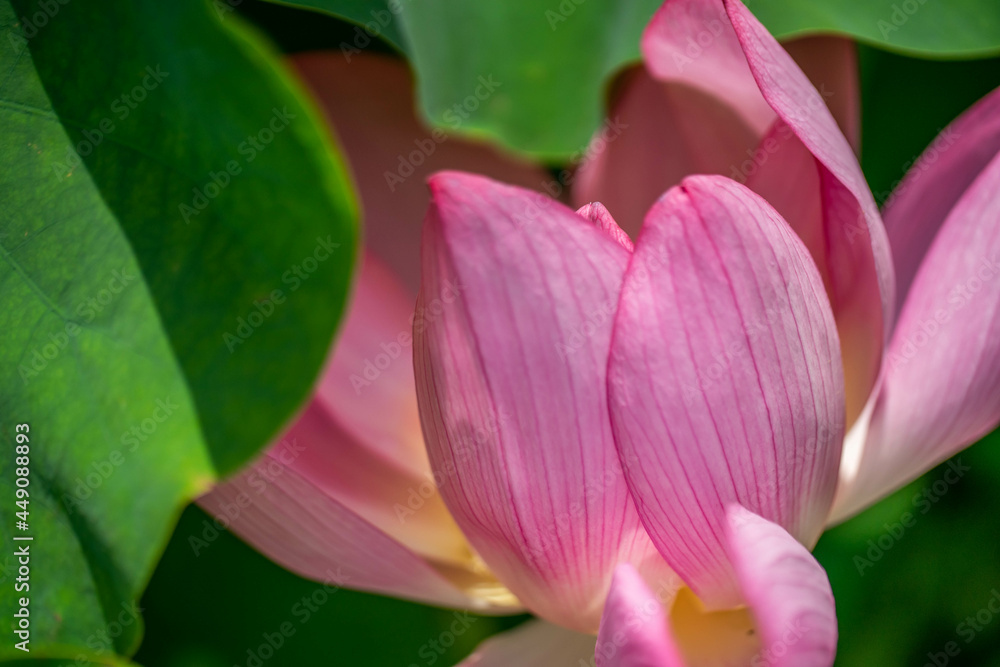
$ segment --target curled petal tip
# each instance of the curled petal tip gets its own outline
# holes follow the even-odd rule
[[[577,214],[592,222],[600,229],[609,235],[623,247],[631,253],[634,249],[634,244],[625,231],[619,226],[605,206],[599,202],[592,202],[583,206],[577,210]]]
[[[669,629],[665,600],[660,600],[635,569],[630,564],[621,564],[616,568],[598,634],[595,657],[597,667],[686,667],[685,663]]]

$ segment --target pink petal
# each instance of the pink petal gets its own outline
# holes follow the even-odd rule
[[[321,405],[315,402],[309,405],[280,443],[268,450],[270,459],[280,458],[287,468],[297,473],[312,486],[312,493],[335,499],[415,552],[433,560],[459,567],[472,560],[468,543],[449,515],[438,493],[430,469],[423,475],[413,474],[381,459],[372,448],[351,437]],[[269,545],[260,545],[265,552]]]
[[[831,210],[828,201],[839,201],[836,194],[831,192],[824,168],[785,122],[779,119],[760,143],[746,185],[766,199],[790,225],[805,244],[818,268],[828,294],[833,294],[835,276],[840,275],[841,279],[848,275],[843,267],[838,268],[836,253],[831,253],[828,219]],[[847,303],[850,307],[835,313],[841,338],[842,353],[845,365],[847,423],[854,423],[869,398],[882,351],[878,338],[873,336],[864,313],[851,310],[857,303]]]
[[[656,596],[631,565],[623,564],[616,569],[611,589],[603,614],[595,652],[597,667],[686,667],[685,663],[668,629],[665,606],[671,601],[671,596]]]
[[[855,477],[846,477],[838,501],[837,518],[853,513],[910,480],[996,428],[1000,418],[1000,224],[1000,154],[996,155],[963,194],[934,238],[913,281],[888,350],[885,377],[874,407],[870,426]],[[936,183],[926,182],[920,188],[939,189]]]
[[[608,122],[597,132],[573,181],[573,200],[578,205],[590,200],[601,201],[610,208],[628,233],[635,239],[646,211],[664,191],[688,175],[718,173],[745,181],[747,168],[752,168],[757,143],[777,117],[759,91],[721,3],[675,2],[666,4],[647,29],[643,44],[647,68],[637,68],[624,74],[615,87],[621,91],[611,105]],[[857,66],[853,43],[842,38],[812,36],[792,40],[787,46],[813,82],[823,90],[836,118],[856,146],[859,124]]]
[[[697,667],[704,664],[782,667],[829,667],[834,661],[837,639],[837,624],[832,593],[825,572],[806,549],[784,530],[735,504],[728,508],[725,529],[726,549],[738,580],[743,607],[713,612],[701,609],[684,589],[666,617],[663,597],[655,594],[628,565],[619,568],[606,606],[596,650],[598,667]]]
[[[385,463],[399,467],[415,475],[430,474],[420,426],[413,375],[412,350],[412,323],[415,299],[381,261],[370,252],[366,252],[355,284],[347,317],[335,344],[333,355],[324,372],[314,398],[338,425]]]
[[[455,519],[488,565],[529,609],[548,620],[581,631],[595,631],[614,565],[621,561],[667,570],[641,527],[625,485],[611,433],[604,386],[611,325],[629,252],[595,225],[559,203],[476,176],[446,171],[431,178],[432,202],[424,228],[421,306],[429,315],[415,326],[415,355],[418,398],[432,466],[445,476],[440,489]],[[442,290],[452,284],[460,290],[458,299],[444,299]]]
[[[333,497],[415,551],[440,561],[460,564],[469,560],[469,545],[446,510],[435,485],[421,433],[413,375],[412,344],[413,301],[395,277],[371,253],[366,255],[357,281],[348,316],[312,403],[283,438],[297,441],[300,452],[290,465],[322,492]]]
[[[512,630],[493,636],[481,644],[459,667],[578,667],[590,664],[594,656],[595,637],[584,634],[539,620],[531,620]]]
[[[820,165],[795,134],[790,126],[780,119],[775,121],[768,133],[761,140],[753,166],[747,171],[747,178],[743,181],[748,187],[768,201],[788,223],[806,246],[817,265],[821,276],[829,276],[826,260],[826,240],[823,223],[823,185]]]
[[[439,129],[430,130],[417,118],[412,75],[404,62],[398,59],[370,54],[350,55],[349,61],[339,50],[296,55],[291,61],[318,100],[345,151],[362,203],[366,247],[386,262],[415,296],[419,286],[419,240],[423,214],[429,204],[425,181],[430,174],[440,169],[461,169],[484,174],[503,181],[539,189],[553,180],[543,169],[516,160],[484,145],[456,138]]]
[[[913,280],[931,244],[951,210],[974,180],[1000,150],[1000,87],[964,113],[940,134],[911,169],[887,202],[884,217],[894,261],[897,279],[897,313],[902,308]]]
[[[410,335],[413,300],[379,261],[369,254],[364,260],[344,327],[315,397],[276,444],[236,480],[230,480],[202,499],[202,505],[221,518],[232,518],[219,511],[223,503],[241,495],[254,503],[252,508],[240,512],[234,529],[263,553],[303,574],[320,578],[326,568],[360,567],[366,563],[364,539],[352,546],[353,535],[344,526],[354,526],[378,546],[394,540],[393,552],[412,560],[427,559],[425,564],[408,568],[432,573],[430,585],[415,580],[398,590],[391,571],[384,586],[379,576],[382,567],[378,558],[371,559],[371,569],[358,573],[356,587],[426,599],[443,604],[468,603],[468,598],[449,583],[438,597],[427,597],[443,580],[431,564],[456,574],[474,569],[475,559],[466,540],[447,511],[437,490],[421,437],[416,404]],[[295,496],[285,494],[285,477],[297,486]],[[303,505],[319,508],[314,516],[301,516]],[[317,544],[333,545],[329,552],[317,551]]]
[[[572,195],[577,206],[588,201],[600,201],[610,208],[628,234],[636,238],[646,211],[664,191],[692,173],[719,173],[728,175],[751,154],[759,139],[759,134],[732,106],[700,89],[654,80],[645,69],[637,68],[625,74],[621,85],[622,93],[611,109],[608,128],[615,128],[606,141],[596,136],[587,152],[587,158],[574,177]]]
[[[690,177],[666,194],[649,213],[627,274],[616,319],[608,373],[608,385],[613,427],[629,485],[645,526],[665,559],[711,609],[737,602],[738,591],[724,552],[725,505],[736,501],[782,526],[804,543],[813,544],[820,534],[833,496],[844,426],[844,394],[839,345],[829,305],[818,273],[802,242],[766,202],[746,188],[721,176]]]
[[[856,202],[856,206],[863,215],[866,226],[879,228],[884,243],[884,234],[874,201],[853,152],[826,105],[823,98],[792,58],[739,0],[725,0],[726,10],[760,93],[777,115],[789,125],[816,158]],[[696,0],[703,3],[713,0]]]
[[[648,65],[662,80],[683,81],[706,90],[726,91],[734,107],[745,110],[743,115],[767,122],[764,128],[754,125],[762,135],[776,116],[788,126],[817,164],[822,217],[804,220],[788,220],[798,232],[819,225],[805,236],[823,240],[810,246],[827,288],[843,347],[849,424],[858,416],[877,379],[882,352],[891,323],[894,284],[890,254],[884,228],[874,201],[853,152],[823,98],[792,58],[738,0],[668,0],[653,19],[643,38],[643,50]],[[760,164],[769,153],[758,150],[750,152],[749,160],[732,165],[744,177],[757,169],[775,169],[777,161]],[[825,89],[830,93],[846,86],[842,53],[830,55],[829,76],[838,82]],[[767,117],[752,100],[753,95],[773,113]],[[790,207],[776,200],[772,204],[784,214]],[[811,62],[805,63],[816,74],[822,75]],[[794,171],[777,175],[792,179]]]
[[[738,112],[758,136],[764,133],[775,118],[775,112],[764,99],[748,67],[743,46],[731,26],[722,0],[667,0],[655,14],[643,35],[641,45],[644,61],[655,79],[682,83],[716,97]]]
[[[833,595],[825,572],[809,551],[779,526],[739,506],[729,506],[727,528],[728,550],[744,599],[755,619],[761,644],[756,660],[750,663],[779,667],[830,667],[834,660],[837,642],[837,622]]]
[[[861,133],[860,110],[860,77],[856,44],[851,39],[832,35],[810,35],[785,41],[781,44],[812,83],[820,92],[842,132],[857,153],[860,146]]]
[[[578,215],[593,222],[597,227],[608,234],[624,248],[631,253],[634,249],[634,244],[627,234],[618,225],[606,208],[600,202],[595,202],[584,205],[576,211]]]
[[[316,492],[314,485],[297,472],[282,465],[274,458],[266,458],[256,466],[221,485],[199,500],[199,504],[217,517],[218,521],[279,564],[303,576],[334,585],[386,594],[439,605],[470,608],[483,607],[483,603],[465,594],[420,557],[329,496]]]

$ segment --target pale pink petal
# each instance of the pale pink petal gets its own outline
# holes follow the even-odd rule
[[[741,115],[758,136],[764,133],[781,110],[770,106],[761,93],[744,53],[745,42],[732,30],[732,9],[719,0],[669,0],[662,5],[647,27],[642,40],[642,51],[647,68],[659,81],[680,83],[700,90],[718,99]],[[852,40],[830,35],[810,35],[784,41],[784,47],[812,83],[820,92],[844,133],[856,147],[860,138],[859,76],[856,49]]]
[[[826,251],[827,245],[823,219],[823,186],[820,165],[787,124],[779,118],[761,141],[758,147],[751,167],[747,168],[745,184],[768,201],[789,224],[806,246],[815,262],[826,287],[829,274],[826,262]]]
[[[439,605],[472,608],[488,612],[483,603],[464,593],[420,557],[329,496],[317,492],[315,486],[298,472],[283,465],[277,457],[268,455],[256,465],[217,487],[199,500],[199,504],[217,517],[219,522],[279,564],[303,576],[337,586],[386,594]]]
[[[681,84],[665,83],[654,79],[641,67],[624,74],[621,84],[622,93],[612,106],[608,128],[613,128],[612,133],[602,129],[607,138],[596,137],[586,153],[586,158],[574,178],[572,185],[573,202],[578,205],[591,201],[600,201],[611,210],[626,232],[636,239],[645,213],[662,193],[688,175],[695,173],[718,173],[730,175],[752,154],[760,135],[733,107],[707,92]]]
[[[885,205],[884,216],[897,277],[897,313],[902,307],[914,279],[928,249],[951,210],[974,180],[1000,150],[1000,89],[996,89],[968,110],[941,132],[911,169]]]
[[[687,667],[668,629],[665,606],[671,602],[671,596],[657,596],[631,565],[623,564],[617,568],[603,614],[595,651],[596,667]]]
[[[819,164],[823,210],[824,256],[816,258],[816,264],[825,269],[824,279],[837,323],[843,352],[849,423],[857,417],[877,379],[883,347],[893,318],[894,276],[886,234],[873,198],[855,156],[820,95],[792,59],[751,13],[737,0],[726,0],[727,10],[762,94],[781,119],[790,127]]]
[[[574,178],[572,196],[577,206],[589,200],[601,201],[612,210],[627,232],[635,239],[646,211],[664,191],[690,174],[725,174],[743,182],[756,168],[755,155],[759,140],[777,117],[757,88],[721,3],[670,2],[655,16],[643,39],[646,68],[638,67],[624,74],[617,83],[608,121],[595,135]],[[859,127],[857,64],[853,43],[843,38],[810,36],[792,40],[787,46],[819,90],[856,146]]]
[[[461,563],[469,561],[469,546],[446,510],[435,487],[420,428],[412,364],[412,327],[414,300],[379,260],[369,253],[364,258],[345,323],[313,400],[283,437],[281,443],[294,443],[296,449],[288,464],[315,485],[316,492],[331,496],[420,554],[446,562]]]
[[[282,439],[237,477],[222,483],[198,502],[219,519],[233,524],[233,531],[271,559],[303,575],[318,579],[324,568],[360,568],[370,561],[371,570],[363,570],[351,587],[420,599],[438,604],[465,606],[483,604],[472,599],[474,593],[516,609],[516,600],[504,601],[494,578],[477,567],[476,557],[444,506],[431,474],[419,478],[383,461],[378,452],[349,436],[318,401],[307,407]],[[401,588],[391,571],[387,583],[381,583],[382,563],[365,550],[384,549],[391,554],[405,554],[408,561],[423,560],[423,565],[406,566],[411,574],[432,572],[429,582],[412,581]],[[449,585],[433,598],[426,591],[441,589],[441,580]],[[457,602],[456,591],[462,593],[463,601]]]
[[[819,537],[833,496],[844,429],[844,389],[839,346],[830,307],[818,273],[801,240],[762,198],[724,176],[697,176],[668,192],[648,215],[627,274],[616,319],[608,373],[609,400],[614,432],[631,490],[643,522],[666,561],[711,609],[735,604],[740,596],[724,551],[725,505],[736,501],[786,528],[798,539],[810,545]]]
[[[280,457],[283,463],[312,485],[312,493],[329,497],[344,505],[415,552],[433,560],[459,567],[470,562],[472,558],[468,543],[446,510],[434,482],[435,477],[429,469],[420,476],[386,462],[374,449],[349,435],[320,403],[312,402],[279,442],[267,451],[271,460]],[[266,552],[269,545],[259,545]]]
[[[758,136],[764,133],[774,120],[775,113],[762,96],[747,64],[744,48],[731,26],[722,0],[667,0],[656,13],[643,34],[641,46],[645,64],[656,79],[682,83],[719,99],[735,110]]]
[[[728,89],[734,108],[755,109],[745,114],[768,122],[764,128],[754,125],[762,135],[776,117],[786,124],[816,162],[819,184],[822,216],[804,220],[787,219],[794,229],[823,243],[810,245],[816,264],[820,267],[838,327],[843,350],[849,424],[858,416],[876,381],[893,313],[894,286],[892,265],[886,235],[873,198],[853,152],[823,98],[793,59],[738,0],[668,0],[650,23],[642,42],[647,65],[664,81],[684,81],[707,90]],[[777,160],[760,163],[769,153],[751,149],[747,160],[733,166],[737,180],[742,181],[754,171],[775,169]],[[829,77],[843,86],[845,57],[832,53]],[[772,112],[769,117],[750,104],[753,94]],[[781,202],[772,202],[783,214],[790,208]],[[806,63],[815,76],[823,76],[811,62]],[[792,178],[791,172],[775,176]]]
[[[512,630],[493,636],[481,644],[473,654],[460,663],[460,667],[578,667],[591,664],[594,657],[595,638],[591,635],[580,633],[540,620],[531,620]]]
[[[826,573],[810,552],[782,528],[739,506],[729,506],[727,527],[728,551],[741,588],[741,593],[755,620],[761,648],[750,664],[772,667],[830,667],[834,660],[837,642],[837,621],[833,596]]]
[[[810,35],[781,42],[785,49],[806,75],[825,101],[842,132],[857,152],[860,146],[861,134],[860,109],[860,76],[856,44],[852,39],[831,35]]]
[[[343,512],[356,514],[352,520],[397,541],[400,547],[441,567],[457,571],[475,569],[475,559],[467,542],[445,508],[426,457],[417,413],[410,335],[413,300],[373,255],[363,261],[346,321],[332,358],[324,372],[315,396],[278,441],[241,476],[253,489],[263,489],[271,477],[289,474],[301,485],[299,501],[332,508],[337,524],[316,529],[334,534],[296,534],[297,545],[289,537],[275,543],[273,532],[253,530],[246,515],[241,516],[240,532],[252,537],[254,546],[283,563],[289,551],[310,551],[309,540],[349,539],[347,535],[335,533],[344,522]],[[274,494],[253,496],[258,516],[268,516],[280,525],[295,525],[297,507]],[[202,502],[211,510],[215,496],[235,493],[228,482]],[[325,560],[328,567],[338,565],[334,553]]]
[[[837,518],[849,515],[912,479],[994,429],[1000,421],[1000,224],[1000,157],[998,153],[962,195],[931,244],[912,283],[888,351],[884,380],[875,403],[867,438],[853,477],[847,475],[838,499]],[[937,188],[936,184],[925,183],[920,187]]]
[[[878,227],[884,245],[884,232],[873,200],[855,156],[820,94],[791,57],[739,0],[725,0],[726,9],[750,69],[761,94],[776,114],[790,126],[803,143],[832,176],[856,201],[856,206],[864,216],[860,222],[864,225]],[[715,4],[718,0],[690,0]],[[888,252],[888,247],[881,247],[881,252]]]
[[[627,234],[620,227],[605,207],[600,202],[594,202],[585,205],[578,209],[577,214],[593,222],[598,228],[607,233],[623,247],[631,253],[634,249],[634,244]]]
[[[429,468],[420,428],[413,375],[412,350],[412,323],[415,299],[381,261],[370,252],[365,252],[354,288],[347,316],[336,341],[332,357],[323,373],[314,399],[341,428],[388,465],[399,467],[413,475],[428,475]]]
[[[543,618],[582,631],[595,631],[615,563],[630,560],[640,568],[666,569],[641,527],[625,484],[611,433],[604,386],[611,325],[629,252],[602,230],[563,205],[519,188],[501,185],[478,176],[445,171],[431,178],[432,202],[425,225],[420,306],[429,315],[415,326],[415,358],[418,398],[432,466],[444,474],[440,489],[455,519],[486,563],[527,607]],[[442,297],[448,285],[458,289],[457,300]]]
[[[412,74],[403,60],[372,54],[344,54],[340,50],[297,54],[291,62],[316,97],[334,130],[346,155],[362,205],[365,246],[387,263],[414,296],[419,286],[419,242],[422,219],[428,203],[426,179],[432,172],[443,169],[461,169],[483,174],[510,183],[541,190],[553,180],[544,169],[516,160],[484,145],[457,138],[443,130],[427,128],[417,117]],[[480,82],[472,81],[471,94]]]

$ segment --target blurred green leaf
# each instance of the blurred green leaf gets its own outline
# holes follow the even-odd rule
[[[299,0],[287,4],[325,11],[360,24],[352,37],[338,46],[348,60],[375,39],[384,39],[408,55],[417,73],[421,109],[434,124],[456,131],[490,139],[510,148],[543,159],[564,160],[583,150],[602,119],[604,94],[611,76],[624,65],[638,58],[640,34],[662,0],[509,0],[505,2],[470,2],[463,0]],[[1000,3],[984,0],[955,0],[947,3],[924,0],[760,0],[746,3],[779,39],[814,32],[837,32],[883,48],[930,57],[977,57],[1000,53]]]
[[[407,44],[400,21],[396,20],[401,4],[393,4],[391,10],[388,3],[395,0],[297,0],[290,2],[283,0],[273,0],[277,4],[295,6],[315,10],[345,19],[357,24],[356,30],[345,38],[339,46],[348,56],[355,48],[367,48],[371,40],[382,39],[396,49],[405,52],[407,48]]]
[[[825,32],[838,33],[887,50],[928,58],[974,58],[1000,54],[1000,4],[989,0],[949,0],[945,2],[930,0],[760,0],[746,3],[772,33],[780,37],[787,37],[805,33]]]
[[[348,59],[374,39],[383,38],[409,56],[417,75],[421,109],[432,123],[453,131],[493,140],[510,148],[542,159],[563,159],[585,149],[593,130],[602,122],[604,88],[609,77],[625,63],[638,58],[639,35],[660,2],[651,0],[552,0],[543,3],[521,0],[498,2],[467,2],[460,0],[298,0],[289,4],[325,11],[368,27],[356,31],[354,40],[342,41],[339,48]]]
[[[0,47],[0,256],[0,452],[0,539],[10,546],[12,533],[31,536],[31,655],[73,653],[80,646],[95,654],[133,653],[141,635],[141,618],[135,605],[183,504],[257,452],[282,426],[309,392],[343,309],[356,243],[355,207],[342,166],[313,110],[282,71],[266,45],[229,15],[222,24],[209,4],[198,2],[0,1],[0,24],[6,28]],[[15,530],[15,424],[28,423],[31,449],[29,531]],[[9,594],[17,565],[8,548],[0,558],[0,616],[12,620],[17,598]],[[22,657],[11,641],[3,642],[0,657]]]

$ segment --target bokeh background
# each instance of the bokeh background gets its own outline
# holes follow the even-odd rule
[[[988,611],[990,598],[1000,596],[1000,431],[851,520],[827,532],[815,553],[830,575],[837,602],[841,638],[837,666],[917,667],[946,665],[1000,667],[1000,615]],[[443,666],[458,664],[483,638],[521,622],[526,617],[492,618],[471,616],[467,631],[452,641],[447,629],[455,619],[454,612],[343,590],[328,595],[320,585],[282,570],[226,531],[214,533],[210,517],[193,505],[185,511],[141,601],[145,619],[145,639],[134,661],[150,667],[262,667],[266,665]],[[965,61],[931,61],[896,55],[861,45],[859,49],[862,80],[862,167],[880,204],[926,146],[956,116],[1000,83],[1000,59]],[[352,33],[353,26],[330,17],[253,0],[243,0],[236,9],[263,31],[286,53],[335,48]],[[258,648],[287,621],[296,631],[273,657]],[[958,656],[944,654],[948,642],[957,642]],[[375,39],[367,49],[393,53]],[[906,512],[916,517],[909,528],[900,523]],[[312,596],[314,610],[301,602]],[[963,471],[957,479],[948,469]]]

